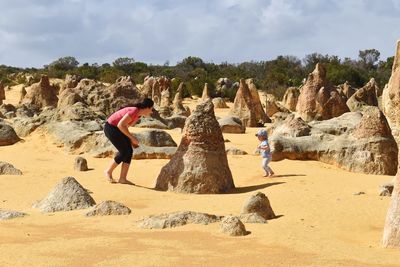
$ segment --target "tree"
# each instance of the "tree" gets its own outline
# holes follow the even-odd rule
[[[359,58],[363,65],[368,69],[370,69],[376,67],[376,63],[378,62],[380,56],[380,52],[378,50],[374,49],[369,49],[365,50],[360,50],[359,53]]]
[[[79,64],[75,57],[69,56],[65,56],[67,57],[62,57],[54,61],[45,67],[46,68],[50,70],[51,69],[62,71],[72,70],[72,69],[76,68]]]
[[[119,68],[123,67],[127,65],[130,65],[136,62],[135,61],[133,58],[123,57],[119,57],[121,58],[117,58],[113,63],[113,66],[117,68]]]
[[[123,72],[123,75],[131,75],[134,71],[134,67],[135,61],[133,58],[123,57],[119,57],[121,58],[117,58],[113,63],[113,67],[118,70]]]
[[[190,66],[192,69],[199,68],[204,68],[204,62],[201,58],[197,57],[194,57],[190,56],[182,60],[182,62],[178,63],[177,66],[182,65]]]

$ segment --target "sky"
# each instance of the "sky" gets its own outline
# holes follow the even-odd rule
[[[219,63],[223,62],[236,63],[251,61],[271,60],[280,55],[291,55],[301,59],[313,52],[357,59],[359,51],[374,48],[381,52],[381,59],[385,60],[395,53],[396,42],[400,39],[400,0],[0,0],[0,64],[19,67],[41,67],[61,57],[73,56],[81,63],[111,63],[119,57],[128,57],[149,64],[163,64],[167,62],[173,65],[189,56],[197,56],[208,62]]]

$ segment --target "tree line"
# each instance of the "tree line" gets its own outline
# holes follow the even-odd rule
[[[107,83],[113,83],[120,76],[131,76],[136,83],[143,83],[145,76],[165,76],[169,78],[174,78],[173,86],[175,91],[180,82],[185,82],[188,95],[201,95],[204,83],[208,83],[213,91],[217,79],[224,77],[236,82],[241,78],[253,78],[258,88],[281,97],[287,88],[291,86],[300,86],[309,73],[315,68],[316,63],[322,63],[327,70],[327,78],[332,85],[337,85],[346,82],[357,88],[361,87],[373,76],[380,87],[384,86],[390,78],[394,57],[390,57],[385,60],[380,60],[380,52],[374,48],[360,51],[357,59],[346,58],[342,59],[334,55],[325,55],[314,53],[307,55],[302,59],[292,56],[279,56],[272,60],[246,62],[235,64],[224,62],[219,64],[204,62],[201,58],[192,56],[185,58],[174,66],[170,66],[168,61],[162,65],[154,65],[136,61],[132,58],[122,57],[115,60],[112,64],[106,63],[100,65],[96,63],[92,64],[86,63],[80,64],[74,57],[68,56],[60,58],[41,68],[19,68],[0,65],[0,79],[3,84],[24,83],[24,77],[17,81],[10,79],[8,74],[22,72],[31,74],[34,82],[38,81],[41,75],[45,74],[52,78],[64,78],[66,74],[73,74]],[[233,98],[234,94],[227,97]]]

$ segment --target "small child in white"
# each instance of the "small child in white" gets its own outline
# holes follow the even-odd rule
[[[260,143],[257,148],[258,149],[260,150],[260,153],[263,159],[262,160],[262,166],[266,173],[264,177],[272,177],[274,174],[273,170],[268,166],[269,162],[270,162],[272,157],[270,147],[268,141],[268,135],[266,130],[262,129],[261,128],[256,135],[257,136]]]

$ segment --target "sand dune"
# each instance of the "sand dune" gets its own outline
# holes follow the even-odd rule
[[[51,139],[42,132],[36,132],[15,145],[0,148],[1,161],[7,161],[24,172],[23,176],[0,175],[0,209],[22,211],[28,213],[27,217],[0,222],[0,266],[172,266],[176,265],[205,266],[400,266],[399,250],[383,249],[380,245],[386,213],[390,198],[378,196],[378,186],[391,180],[391,176],[368,175],[348,172],[327,164],[311,161],[288,161],[273,162],[271,166],[277,175],[273,178],[262,178],[261,157],[251,155],[258,142],[254,135],[258,128],[248,128],[245,134],[224,134],[224,138],[231,141],[225,145],[242,149],[251,154],[241,156],[227,156],[237,189],[226,194],[210,195],[180,194],[152,190],[158,173],[169,160],[134,160],[128,177],[137,185],[133,186],[107,183],[102,173],[110,159],[97,159],[85,154],[81,155],[87,159],[90,170],[86,172],[73,171],[73,162],[75,157],[53,144]],[[243,237],[229,237],[219,232],[218,223],[207,225],[188,225],[172,229],[148,230],[136,228],[135,222],[149,215],[188,210],[220,215],[239,214],[246,199],[259,191],[266,193],[278,218],[265,224],[245,224],[251,234]],[[123,203],[133,210],[130,216],[83,217],[84,210],[43,214],[31,207],[35,201],[43,198],[64,176],[73,176],[85,187],[89,189],[97,203],[107,199]],[[170,130],[169,132],[179,145],[180,131]],[[228,110],[216,110],[217,115],[224,116]],[[352,195],[360,190],[366,193],[361,195]],[[132,128],[133,132],[144,129]]]

